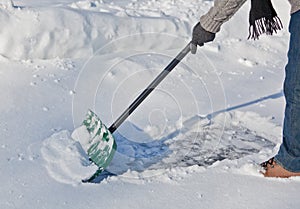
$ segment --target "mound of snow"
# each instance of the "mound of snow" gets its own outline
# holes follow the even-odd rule
[[[80,144],[72,139],[68,131],[62,131],[57,133],[56,133],[44,141],[41,149],[41,153],[45,162],[45,166],[50,176],[59,182],[69,184],[75,185],[80,183],[80,181],[89,177],[97,170],[97,166],[90,164],[89,159],[87,155],[82,148]]]
[[[142,38],[147,33],[156,34],[167,33],[175,35],[179,37],[187,37],[190,33],[190,28],[185,26],[183,22],[179,21],[174,17],[167,17],[156,11],[158,17],[142,16],[135,14],[127,14],[124,8],[118,8],[117,13],[114,8],[101,9],[101,3],[97,3],[96,11],[92,12],[82,10],[82,6],[87,9],[96,7],[88,1],[84,1],[61,7],[44,7],[40,8],[18,7],[8,3],[1,6],[0,15],[0,54],[5,57],[12,59],[49,59],[58,57],[63,58],[86,58],[91,56],[100,48],[112,40],[117,39],[121,37],[139,34]],[[167,48],[176,43],[163,43],[162,45]],[[143,49],[147,48],[147,43],[141,43]],[[20,31],[18,34],[14,31]]]

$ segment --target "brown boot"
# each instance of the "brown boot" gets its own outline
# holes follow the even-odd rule
[[[288,178],[294,176],[300,176],[300,172],[291,172],[285,169],[281,166],[275,162],[274,158],[271,158],[271,159],[261,164],[262,168],[266,171],[263,173],[265,177],[271,177],[284,178]]]

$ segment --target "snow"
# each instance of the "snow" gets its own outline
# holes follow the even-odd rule
[[[191,29],[201,15],[207,11],[213,2],[208,0],[121,0],[112,1],[104,0],[13,0],[1,0],[0,5],[0,87],[1,103],[0,130],[1,134],[0,155],[1,182],[0,208],[125,208],[233,208],[299,208],[298,194],[300,183],[298,176],[288,179],[267,179],[262,176],[258,164],[277,153],[281,140],[284,100],[282,93],[282,84],[284,77],[284,67],[287,61],[289,6],[286,1],[274,0],[274,4],[285,26],[284,30],[271,37],[263,35],[258,42],[247,40],[248,3],[224,26],[214,41],[199,49],[196,55],[188,55],[114,134],[118,147],[116,154],[105,175],[92,184],[85,184],[80,181],[98,169],[90,163],[84,149],[85,143],[76,141],[76,131],[85,134],[80,128],[88,109],[94,110],[108,127],[188,42],[191,36]]]
[[[78,179],[86,179],[89,175],[97,170],[97,166],[93,165],[90,165],[88,157],[86,153],[82,148],[79,142],[74,141],[69,135],[67,131],[62,131],[52,135],[52,136],[44,141],[41,149],[41,153],[43,158],[46,162],[46,168],[50,176],[51,176],[59,182],[70,184],[74,184],[79,183]],[[70,180],[67,179],[70,178]]]

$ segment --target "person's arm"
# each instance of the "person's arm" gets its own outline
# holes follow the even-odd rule
[[[230,19],[246,1],[247,0],[215,0],[214,2],[214,6],[210,8],[210,9],[205,15],[201,16],[200,21],[200,22],[195,25],[193,29],[193,35],[190,47],[191,47],[191,51],[194,55],[195,54],[197,49],[197,45],[202,46],[206,43],[214,40],[215,36],[216,33],[219,32],[222,24]]]
[[[214,33],[220,32],[220,28],[222,24],[230,19],[246,1],[247,0],[215,0],[214,2],[214,6],[210,8],[210,10],[204,15],[200,17],[200,23],[203,28],[207,31]]]

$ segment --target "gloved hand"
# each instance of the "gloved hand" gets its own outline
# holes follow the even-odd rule
[[[197,45],[202,46],[204,45],[204,43],[210,42],[214,40],[215,36],[215,33],[209,32],[204,29],[200,24],[200,22],[194,26],[192,36],[192,40],[190,45],[191,53],[194,54],[196,53],[197,49]]]

